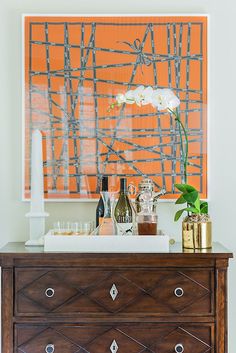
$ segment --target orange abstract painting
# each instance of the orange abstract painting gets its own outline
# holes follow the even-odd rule
[[[142,85],[157,88],[171,88],[181,101],[180,108],[181,120],[185,124],[189,138],[189,151],[188,182],[199,189],[203,198],[207,198],[207,16],[200,16],[104,17],[56,16],[24,16],[25,66],[25,183],[24,196],[30,198],[30,156],[32,131],[37,128],[42,131],[43,139],[45,198],[52,199],[92,199],[98,197],[101,177],[105,174],[118,177],[125,176],[137,186],[144,176],[152,178],[157,188],[165,188],[167,193],[165,198],[173,199],[177,197],[174,184],[183,181],[184,175],[178,127],[168,112],[158,111],[150,105],[139,107],[135,105],[125,105],[108,113],[108,108],[118,94]]]

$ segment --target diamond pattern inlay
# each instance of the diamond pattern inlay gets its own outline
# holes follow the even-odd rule
[[[155,299],[166,305],[166,307],[180,313],[202,298],[207,295],[209,295],[209,289],[205,288],[195,281],[194,281],[183,273],[178,272],[173,274],[172,273],[161,280],[158,284],[150,293]],[[181,288],[184,294],[176,298],[175,291],[176,287]],[[159,290],[164,287],[164,290]]]
[[[44,349],[49,346],[49,342],[53,342],[53,344],[52,344],[55,348],[55,353],[59,350],[60,351],[68,353],[77,353],[80,347],[74,342],[73,342],[68,338],[65,335],[61,334],[52,328],[47,328],[47,329],[38,334],[34,336],[23,344],[18,347],[20,352],[29,353],[34,352],[38,353],[47,351]]]
[[[117,312],[121,310],[129,304],[129,303],[134,302],[137,296],[142,294],[142,290],[135,285],[135,284],[128,280],[123,276],[117,273],[111,273],[111,275],[107,278],[102,281],[97,285],[93,287],[87,291],[86,295],[88,295],[90,299],[95,301],[100,305],[110,312]],[[117,289],[117,288],[119,288],[119,293]]]
[[[116,298],[118,294],[118,290],[115,284],[113,284],[110,290],[110,294],[113,300],[113,302]]]
[[[205,273],[196,273],[193,271],[145,271],[140,269],[139,276],[137,271],[125,270],[127,271],[81,271],[71,270],[61,271],[55,270],[44,272],[34,272],[32,275],[26,270],[19,272],[17,279],[17,300],[17,310],[20,312],[63,312],[100,313],[104,312],[115,313],[124,311],[128,313],[146,312],[147,313],[178,313],[183,312],[195,313],[200,309],[196,306],[197,302],[201,301],[202,313],[211,313],[211,276],[210,272]],[[53,297],[48,298],[45,294],[46,288],[52,288],[55,293]],[[176,296],[175,293],[176,288],[181,288],[183,292],[183,296]],[[25,279],[22,283],[22,278]]]
[[[110,347],[110,349],[111,353],[116,353],[117,352],[119,348],[116,341],[114,339]]]
[[[158,352],[165,352],[166,348],[168,348],[171,352],[171,350],[173,346],[173,342],[181,342],[181,344],[177,344],[175,347],[179,346],[179,348],[183,347],[182,353],[183,351],[184,353],[184,347],[194,347],[194,353],[205,353],[209,352],[211,348],[210,345],[205,342],[192,334],[185,329],[178,327],[173,331],[169,334],[163,337],[160,343],[158,343],[156,347]]]
[[[28,285],[20,291],[20,292],[30,300],[42,307],[46,308],[48,311],[53,310],[61,305],[69,299],[75,295],[79,293],[79,291],[71,285],[65,285],[63,281],[57,277],[57,271],[52,271],[45,274]],[[55,293],[53,297],[46,296],[45,292],[49,287],[53,289],[54,293]]]
[[[211,334],[213,325],[209,324],[202,327],[198,325],[158,324],[146,324],[143,326],[133,324],[128,325],[108,326],[85,325],[77,326],[58,325],[53,327],[36,327],[21,325],[17,325],[17,332],[16,339],[18,351],[24,353],[39,353],[44,352],[45,348],[49,343],[55,345],[55,352],[78,353],[100,353],[107,352],[116,353],[120,351],[127,353],[152,353],[156,352],[167,353],[174,352],[176,345],[183,346],[186,352],[203,353],[208,353],[212,350],[211,343],[212,339]],[[22,337],[21,332],[24,333]]]

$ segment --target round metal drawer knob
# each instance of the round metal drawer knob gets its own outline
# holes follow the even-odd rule
[[[184,348],[182,344],[177,344],[175,347],[175,352],[178,353],[183,353],[184,352]]]
[[[179,287],[175,289],[174,292],[175,296],[178,297],[182,297],[184,294],[184,290],[180,287]]]
[[[45,352],[48,353],[54,353],[55,349],[54,345],[52,344],[48,344],[45,349]]]
[[[49,298],[53,297],[55,293],[54,289],[52,288],[47,288],[45,291],[45,295]]]

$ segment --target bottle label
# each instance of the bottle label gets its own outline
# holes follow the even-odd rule
[[[117,225],[118,225],[117,229],[118,227],[118,235],[132,235],[133,231],[133,223],[119,223],[118,221]]]
[[[99,221],[98,225],[101,225],[103,221],[104,217],[102,216],[103,217],[99,216]]]

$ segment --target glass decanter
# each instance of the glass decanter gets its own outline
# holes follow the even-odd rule
[[[113,207],[115,199],[115,193],[109,192],[102,192],[99,194],[101,194],[104,204],[104,215],[103,219],[101,223],[91,234],[92,235],[118,235],[118,231],[116,222],[114,218],[113,217]]]
[[[138,213],[141,211],[141,207],[140,203],[142,202],[142,196],[144,192],[150,192],[152,197],[153,206],[153,210],[155,213],[157,204],[159,198],[165,194],[167,192],[163,189],[162,188],[159,192],[155,192],[154,189],[154,183],[152,179],[148,178],[145,178],[139,183],[138,188],[138,192],[136,196],[134,205],[135,205],[136,212]],[[128,187],[132,188],[132,184]]]
[[[141,194],[140,201],[140,203],[141,211],[137,213],[136,219],[138,235],[157,235],[158,233],[158,216],[156,212],[154,209],[156,210],[154,202],[152,198],[152,193],[148,191],[146,191]]]

